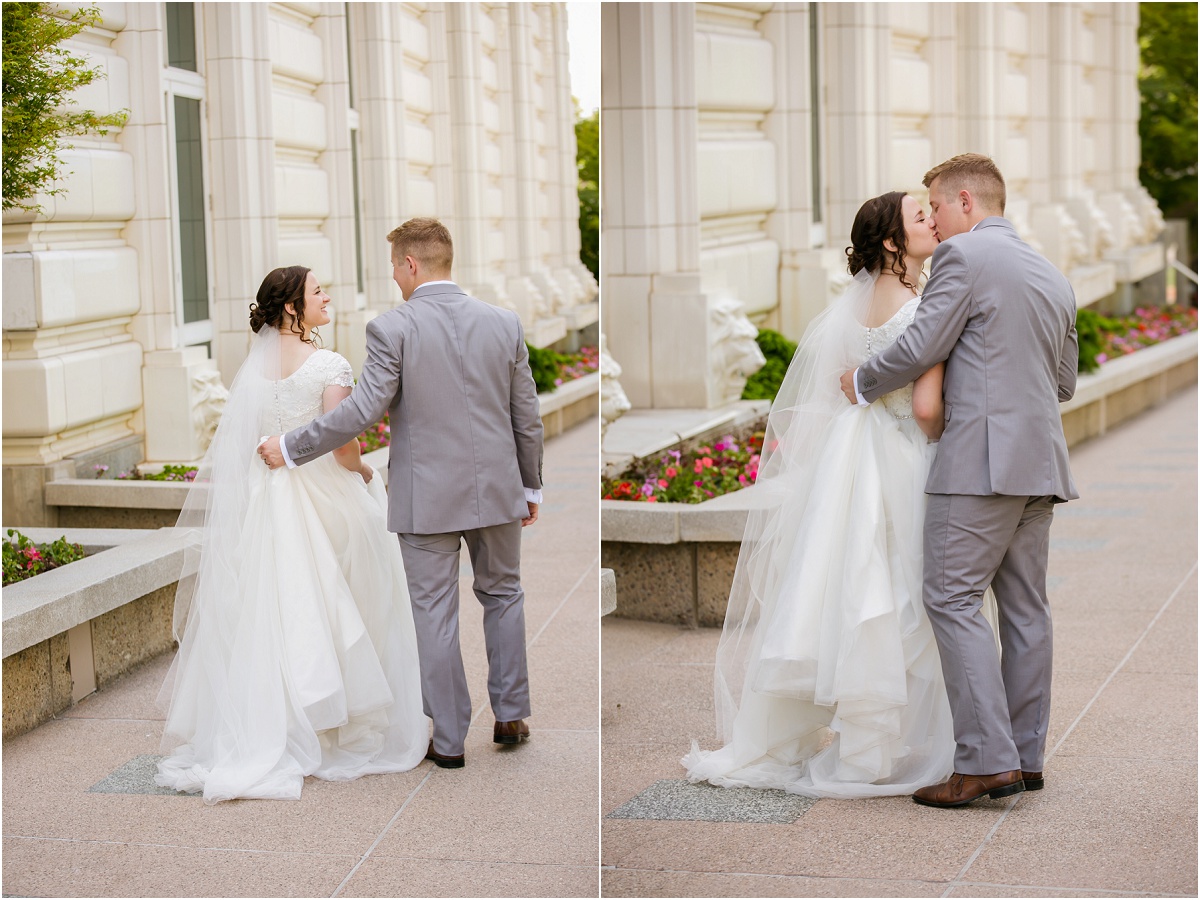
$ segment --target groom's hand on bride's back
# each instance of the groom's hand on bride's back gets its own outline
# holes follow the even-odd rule
[[[537,503],[527,501],[529,512],[529,516],[521,520],[522,526],[525,527],[530,525],[537,521],[538,517],[539,504]]]

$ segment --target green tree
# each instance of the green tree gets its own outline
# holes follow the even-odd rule
[[[73,55],[60,44],[100,18],[95,6],[57,15],[53,4],[37,2],[5,2],[2,7],[3,187],[3,208],[39,209],[30,202],[37,193],[58,194],[65,188],[51,186],[62,173],[58,151],[71,146],[63,144],[63,137],[96,131],[104,135],[109,127],[121,127],[127,117],[124,112],[100,116],[91,110],[65,111],[71,92],[103,75],[102,67],[89,67],[85,58]]]
[[[599,279],[599,137],[600,133],[599,110],[595,110],[591,116],[585,118],[578,115],[575,125],[579,182],[578,190],[580,205],[579,225],[581,236],[580,259],[595,278]]]
[[[1165,3],[1139,3],[1139,31],[1140,61],[1139,82],[1141,105],[1139,128],[1141,151],[1140,180],[1168,218],[1188,218],[1194,247],[1197,219],[1197,7],[1194,3],[1169,2]]]

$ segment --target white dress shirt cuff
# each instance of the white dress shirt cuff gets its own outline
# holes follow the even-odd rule
[[[543,504],[543,495],[541,490],[536,489],[524,488],[526,499],[529,503]]]
[[[856,368],[854,372],[854,385],[858,406],[870,406],[869,402],[864,397],[858,387],[858,381],[859,369]]]
[[[289,456],[283,436],[280,436],[280,450],[287,468],[296,468],[297,466]]]

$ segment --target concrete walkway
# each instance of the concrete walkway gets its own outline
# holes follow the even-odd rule
[[[713,748],[712,667],[719,629],[694,630],[608,618],[602,626],[603,692],[602,892],[606,896],[968,897],[1197,896],[1197,393],[1193,387],[1110,433],[1073,449],[1072,464],[1081,499],[1058,509],[1051,535],[1050,591],[1055,627],[1054,697],[1044,791],[955,810],[928,809],[905,798],[812,802],[778,792],[737,792],[686,784],[679,761],[694,738]]]
[[[480,608],[470,591],[469,561],[463,553],[462,644],[476,712],[467,745],[465,770],[442,770],[425,761],[412,772],[335,784],[308,779],[300,802],[240,801],[209,807],[196,797],[163,792],[151,782],[164,718],[153,702],[171,657],[167,654],[3,748],[3,889],[5,896],[260,896],[391,896],[395,897],[596,896],[598,828],[598,520],[594,477],[599,465],[596,424],[587,422],[548,442],[545,457],[546,501],[539,522],[524,532],[523,564],[533,712],[531,741],[511,749],[492,744]]]

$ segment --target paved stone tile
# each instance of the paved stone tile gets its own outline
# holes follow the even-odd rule
[[[814,800],[777,790],[717,787],[707,784],[692,784],[685,780],[661,780],[606,816],[611,819],[636,819],[787,824],[795,821],[814,805]]]
[[[652,650],[670,642],[688,629],[682,626],[643,622],[621,618],[614,614],[604,617],[601,622],[601,653],[605,672],[617,672],[625,667],[642,661]],[[618,611],[620,607],[620,581],[617,582]]]
[[[827,878],[782,875],[734,874],[699,872],[604,870],[602,877],[602,897],[857,897],[872,898],[895,897],[938,897],[946,886],[939,882],[897,881],[877,879]]]
[[[1054,537],[1054,531],[1051,532],[1050,547],[1052,552],[1090,552],[1104,549],[1108,542],[1106,539],[1095,539],[1060,537]]]
[[[165,720],[165,713],[156,705],[156,698],[175,655],[174,651],[165,653],[126,673],[100,691],[90,695],[60,715],[64,718],[135,719],[160,722]]]
[[[964,881],[1129,892],[1163,892],[1195,896],[1197,887],[1196,765],[1194,760],[1179,762],[1071,757],[1059,754],[1048,763],[1046,789],[1024,794],[965,874]]]
[[[1132,673],[1121,670],[1105,688],[1060,748],[1055,760],[1072,755],[1092,758],[1158,760],[1195,760],[1197,755],[1196,676],[1153,673]]]
[[[1077,503],[1068,503],[1058,505],[1054,513],[1056,519],[1066,518],[1131,518],[1144,515],[1146,511],[1142,508],[1109,508]]]
[[[1179,897],[1184,895],[1167,893],[1102,891],[1095,889],[1075,889],[1053,888],[1042,886],[1018,886],[966,883],[955,887],[945,896],[952,897],[1005,898],[1091,898],[1118,897]]]
[[[1163,481],[1150,481],[1146,482],[1136,481],[1103,481],[1092,483],[1087,485],[1088,490],[1122,492],[1159,492],[1170,491],[1174,489],[1173,483]]]
[[[330,896],[355,863],[357,857],[321,854],[248,852],[240,850],[201,849],[173,846],[71,840],[53,841],[4,837],[3,846],[4,888],[7,895],[35,897],[145,897],[170,896],[217,897],[297,897]]]
[[[599,799],[597,794],[598,738],[595,732],[535,732],[530,741],[505,749],[491,743],[491,722],[486,728],[472,729],[466,748],[466,768],[453,770],[437,769],[372,852],[371,858],[393,857],[551,865],[594,865],[598,841]]]
[[[599,869],[595,866],[537,865],[453,860],[435,861],[420,859],[377,858],[371,857],[361,866],[337,896],[350,897],[596,897],[598,893]]]

